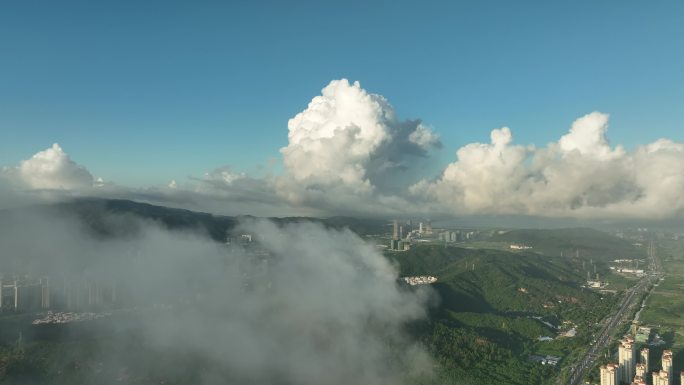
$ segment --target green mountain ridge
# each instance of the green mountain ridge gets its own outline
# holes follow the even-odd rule
[[[172,231],[194,231],[205,234],[215,241],[224,242],[228,233],[235,229],[241,221],[259,219],[251,215],[231,216],[218,215],[121,199],[81,198],[54,204],[28,207],[28,208],[0,211],[0,221],[12,216],[20,216],[26,213],[43,213],[72,216],[79,220],[94,235],[102,237],[111,237],[133,235],[139,228],[140,224],[136,220],[140,219],[152,222]],[[388,220],[366,219],[338,216],[327,218],[301,217],[276,217],[264,218],[280,224],[303,222],[316,222],[328,227],[339,229],[346,227],[359,234],[378,233],[388,230]]]

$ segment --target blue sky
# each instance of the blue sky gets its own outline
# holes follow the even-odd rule
[[[87,166],[95,176],[134,186],[161,184],[226,165],[255,174],[287,144],[287,120],[302,110],[330,80],[344,77],[360,81],[364,88],[387,97],[402,118],[420,118],[441,135],[444,145],[440,157],[443,164],[453,161],[455,149],[469,142],[487,141],[491,129],[506,125],[512,128],[515,142],[542,144],[559,139],[575,118],[597,109],[611,114],[610,139],[630,147],[662,137],[684,141],[684,22],[684,3],[629,1],[517,2],[505,1],[424,2],[386,1],[235,2],[109,1],[56,2],[18,1],[4,3],[0,9],[0,165],[13,165],[57,141],[78,162]]]

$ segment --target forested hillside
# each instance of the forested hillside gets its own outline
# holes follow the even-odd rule
[[[442,380],[448,383],[462,383],[466,380],[474,384],[515,384],[552,383],[559,372],[556,368],[529,361],[528,356],[535,354],[550,354],[562,357],[573,355],[590,340],[596,322],[603,317],[615,300],[613,296],[603,297],[598,293],[581,288],[579,283],[583,276],[581,261],[571,258],[548,257],[533,253],[516,253],[503,251],[436,246],[421,246],[404,253],[392,253],[387,256],[398,265],[402,275],[435,275],[439,281],[432,285],[440,300],[433,309],[430,320],[421,331],[424,339],[440,363]],[[540,336],[554,336],[573,325],[578,333],[576,337],[555,339],[548,342],[537,341]],[[551,327],[540,321],[556,326]]]

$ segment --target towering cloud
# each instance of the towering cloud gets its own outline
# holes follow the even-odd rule
[[[511,145],[512,135],[509,128],[505,127],[491,131],[491,144],[475,143],[469,144],[458,150],[457,155],[459,160],[447,166],[439,180],[432,183],[422,181],[411,187],[410,191],[419,196],[426,196],[437,199],[441,203],[454,211],[467,212],[487,211],[495,207],[499,210],[510,213],[520,209],[520,204],[512,199],[513,186],[522,184],[528,176],[522,166],[531,149],[516,145]]]
[[[70,190],[88,188],[93,187],[93,178],[89,171],[83,167],[75,163],[62,149],[56,142],[49,148],[34,155],[29,159],[22,162],[17,171],[18,178],[30,188],[37,189],[57,189]]]
[[[287,172],[299,185],[335,188],[342,188],[354,193],[368,193],[385,187],[383,175],[392,172],[405,172],[411,168],[411,160],[426,156],[430,147],[440,145],[438,136],[418,121],[400,121],[389,103],[380,95],[369,93],[356,82],[352,84],[346,79],[334,80],[322,90],[322,94],[313,98],[306,109],[288,121],[289,143],[281,151]]]
[[[568,134],[561,137],[558,144],[564,154],[568,154],[575,151],[584,156],[605,160],[618,157],[624,155],[624,150],[620,145],[613,150],[610,146],[606,136],[609,116],[603,113],[595,111],[580,118],[574,121]]]

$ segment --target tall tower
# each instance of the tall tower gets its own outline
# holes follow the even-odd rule
[[[41,291],[41,308],[44,309],[49,309],[50,307],[50,298],[49,279],[46,277],[44,277],[40,279]]]
[[[645,367],[645,371],[646,373],[650,372],[649,357],[649,348],[642,348],[640,351],[640,361]]]
[[[618,353],[620,370],[620,381],[630,383],[633,378],[635,374],[635,347],[634,342],[631,338],[627,338],[622,340],[620,344]]]
[[[663,371],[667,372],[668,378],[668,385],[672,384],[673,373],[672,360],[672,350],[668,349],[663,351],[662,360],[662,371]]]
[[[20,300],[23,300],[23,296],[20,295],[20,285],[18,280],[14,280],[14,309],[17,310],[20,308]]]
[[[613,363],[605,365],[600,367],[600,385],[618,385],[618,365]]]
[[[652,377],[652,385],[670,385],[670,377],[669,375],[666,371],[662,370],[659,372],[653,372]]]
[[[645,369],[645,364],[641,363],[637,363],[635,367],[636,367],[636,372],[635,377],[645,377],[647,372],[646,367]]]
[[[393,222],[393,238],[391,239],[399,239],[399,230],[398,221],[395,219]]]

